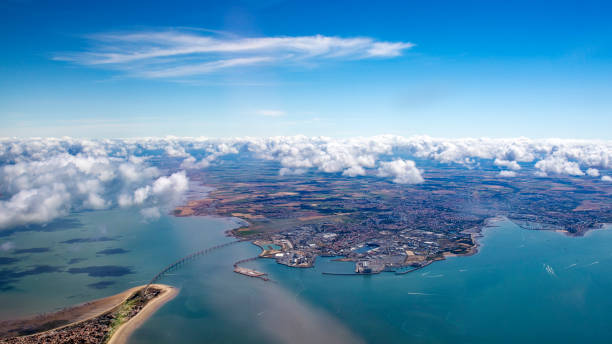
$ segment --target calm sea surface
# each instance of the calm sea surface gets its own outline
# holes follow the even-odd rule
[[[319,259],[314,269],[294,269],[279,265],[270,260],[258,260],[245,265],[268,273],[273,282],[266,282],[232,273],[232,262],[257,255],[260,249],[248,243],[242,243],[213,252],[166,276],[161,282],[179,287],[180,294],[156,313],[131,339],[131,343],[356,343],[543,343],[612,343],[612,230],[598,230],[582,238],[570,238],[557,233],[521,230],[507,221],[486,230],[479,253],[470,257],[455,257],[406,275],[381,274],[374,276],[323,276],[322,271],[352,271],[352,264],[333,262],[329,258]],[[145,282],[167,264],[191,252],[231,240],[222,233],[235,225],[231,220],[211,218],[181,218],[165,217],[155,223],[143,223],[138,215],[118,210],[77,214],[45,227],[29,227],[0,234],[0,319],[56,310],[62,307],[113,294]]]

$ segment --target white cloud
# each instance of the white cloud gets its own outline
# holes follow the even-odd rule
[[[607,175],[603,176],[602,175],[601,180],[607,182],[612,182],[612,177]]]
[[[202,63],[185,65],[176,67],[156,68],[141,71],[136,75],[148,78],[163,78],[180,77],[212,73],[216,71],[233,67],[256,65],[274,61],[276,59],[272,57],[247,57],[243,58],[234,58]]]
[[[36,223],[46,223],[74,211],[106,209],[116,206],[158,207],[166,210],[169,205],[178,201],[183,192],[187,189],[187,179],[183,171],[167,177],[162,175],[160,170],[146,164],[146,159],[133,157],[127,150],[139,150],[125,143],[104,141],[94,142],[83,140],[32,139],[34,140],[3,140],[0,153],[0,192],[5,198],[0,201],[0,229],[20,225]]]
[[[153,194],[157,196],[161,196],[164,198],[174,198],[177,194],[181,194],[188,190],[188,180],[184,171],[180,171],[182,172],[177,172],[167,177],[163,176],[157,179],[153,184],[152,188]]]
[[[416,167],[414,161],[401,159],[397,159],[389,162],[381,162],[378,171],[378,176],[383,177],[394,177],[393,181],[396,183],[405,184],[413,184],[422,183],[424,180],[421,175],[421,173]]]
[[[205,141],[198,141],[194,142],[186,141],[180,141],[180,144],[191,147],[193,151],[205,152],[207,155],[198,161],[192,156],[187,153],[187,158],[184,159],[180,167],[184,169],[202,169],[207,167],[218,157],[230,154],[237,154],[238,152],[237,144],[235,142]]]
[[[412,48],[414,44],[407,42],[392,42],[380,41],[367,37],[358,37],[348,38],[318,35],[308,36],[248,37],[214,36],[209,32],[168,30],[164,31],[134,32],[91,35],[87,38],[94,44],[94,48],[87,52],[67,54],[55,57],[56,60],[72,61],[80,64],[112,68],[122,70],[135,76],[150,78],[158,78],[181,77],[208,73],[240,66],[250,66],[266,63],[285,64],[290,63],[315,62],[325,60],[384,58],[392,58],[401,55],[403,51]]]
[[[208,159],[204,158],[199,161],[197,161],[194,157],[190,156],[183,160],[183,161],[180,166],[181,168],[188,169],[202,169],[207,167],[210,165],[210,161]]]
[[[586,170],[586,174],[592,177],[598,177],[600,174],[598,169],[594,168],[589,168]]]
[[[342,175],[352,177],[358,176],[362,176],[366,175],[366,172],[364,168],[360,166],[351,166],[342,172]]]
[[[402,51],[409,48],[411,48],[415,45],[411,43],[394,42],[396,43],[388,42],[375,42],[367,51],[367,56],[374,57],[395,57],[401,55]]]
[[[179,201],[179,197],[188,189],[188,180],[184,171],[180,171],[168,176],[162,176],[156,179],[152,184],[143,186],[133,191],[133,194],[125,193],[121,194],[118,199],[119,204],[124,207],[135,206],[133,205],[139,206],[145,204],[173,204]]]
[[[535,167],[542,176],[549,173],[580,176],[584,175],[583,168],[612,168],[612,141],[563,140],[555,139],[533,140],[525,138],[509,139],[454,139],[432,138],[425,136],[407,137],[384,135],[366,138],[335,139],[323,137],[307,137],[303,136],[283,137],[230,139],[206,142],[214,146],[222,144],[233,148],[234,152],[245,149],[264,159],[278,161],[282,166],[281,174],[302,173],[309,169],[332,173],[341,172],[347,176],[361,175],[376,167],[378,161],[384,156],[411,157],[434,160],[443,163],[453,163],[475,167],[480,159],[491,159],[496,166],[515,171],[521,169],[519,162],[530,168]],[[216,157],[227,153],[218,153]]]
[[[494,161],[494,165],[507,168],[511,170],[518,170],[520,169],[520,165],[515,161],[511,161],[497,158]]]
[[[279,175],[281,176],[300,175],[305,173],[306,171],[306,169],[293,169],[284,167],[279,170]]]
[[[258,115],[270,117],[278,117],[283,116],[286,114],[285,112],[281,110],[263,109],[264,110],[259,110],[256,112]]]
[[[535,165],[536,168],[540,169],[541,172],[546,173],[564,174],[568,175],[581,176],[585,174],[580,168],[579,163],[570,161],[557,157],[550,157],[543,160],[538,161]]]
[[[283,173],[291,171],[303,171],[314,167],[319,171],[329,173],[342,172],[348,176],[362,175],[366,168],[374,168],[378,159],[381,154],[391,153],[392,146],[385,142],[374,139],[363,139],[359,138],[343,140],[320,137],[310,138],[304,136],[276,137],[260,139],[249,139],[245,144],[251,152],[255,153],[260,158],[279,161],[284,168]]]
[[[518,174],[516,172],[507,170],[503,170],[499,172],[499,176],[502,177],[514,177]]]

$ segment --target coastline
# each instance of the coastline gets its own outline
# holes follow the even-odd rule
[[[458,253],[444,252],[441,257],[430,260],[420,266],[415,267],[409,270],[399,272],[395,271],[387,271],[393,272],[398,275],[402,275],[422,269],[435,262],[444,260],[454,257],[468,257],[478,254],[484,246],[482,240],[485,236],[487,231],[499,227],[500,223],[506,222],[510,222],[518,226],[523,229],[526,229],[517,224],[505,215],[496,215],[486,219],[483,225],[475,228],[468,229],[462,232],[469,234],[472,240],[473,244],[466,253]],[[277,253],[276,249],[271,251],[267,249],[260,243],[261,239],[257,238],[247,238],[238,234],[242,229],[251,227],[249,220],[238,216],[206,215],[209,216],[224,218],[233,223],[236,227],[228,230],[225,232],[227,236],[246,241],[262,249],[257,257],[274,259],[274,256],[268,253]],[[545,229],[545,230],[572,237],[583,237],[588,236],[597,231],[612,229],[612,224],[608,223],[603,223],[598,227],[589,229],[577,235],[564,230],[557,230]],[[344,273],[322,272],[325,275],[348,276],[363,276],[374,275],[386,271],[382,271],[374,273]],[[276,261],[277,264],[285,265],[294,268],[310,268],[314,267],[314,262],[307,266],[289,265]],[[336,259],[340,261],[354,261],[344,257]],[[195,216],[193,215],[175,215],[176,216]],[[242,274],[250,277],[254,276],[247,274]],[[282,253],[282,250],[277,251]]]
[[[471,251],[464,254],[460,254],[444,257],[463,257],[472,256],[479,253],[482,248],[484,244],[482,240],[485,236],[487,231],[499,227],[501,222],[512,221],[504,216],[500,215],[496,215],[487,219],[482,227],[481,227],[476,231],[469,233],[475,245],[469,250]]]
[[[144,324],[158,309],[178,295],[178,289],[171,286],[160,284],[154,284],[150,286],[163,290],[161,294],[146,304],[141,311],[136,314],[136,315],[120,326],[107,343],[110,344],[125,344],[134,331]]]
[[[481,241],[485,234],[484,232],[494,228],[499,227],[499,223],[511,220],[506,217],[501,215],[497,215],[486,219],[484,224],[480,227],[469,229],[463,232],[469,234],[473,242],[473,246],[467,252],[457,254],[449,252],[444,252],[441,257],[427,261],[421,265],[405,271],[384,271],[369,273],[346,273],[322,272],[323,275],[346,276],[367,276],[376,275],[385,272],[391,272],[397,275],[401,275],[420,270],[430,265],[435,262],[445,260],[454,257],[466,257],[478,254],[483,245]],[[262,258],[274,259],[274,257],[268,254],[270,251],[265,248],[260,239],[249,240],[237,235],[236,231],[249,226],[248,220],[233,216],[226,219],[236,219],[246,223],[246,226],[237,223],[239,227],[226,231],[226,235],[247,241],[261,249],[261,251],[258,256]],[[276,261],[277,264],[285,265],[294,268],[310,268],[314,267],[314,263],[308,266],[297,266],[284,264]],[[352,262],[353,260],[346,257],[341,257],[334,260]],[[246,274],[242,274],[252,277]]]

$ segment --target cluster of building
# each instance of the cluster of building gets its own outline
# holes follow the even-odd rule
[[[398,231],[368,229],[355,224],[351,225],[330,223],[302,225],[292,230],[271,235],[268,240],[280,248],[276,250],[264,250],[263,256],[276,259],[278,263],[293,267],[312,267],[317,256],[342,256],[344,260],[355,261],[355,273],[378,273],[384,271],[395,271],[407,267],[421,267],[434,260],[442,259],[445,252],[456,254],[467,253],[473,248],[474,244],[470,235],[466,233],[438,233],[415,229],[405,229]]]
[[[73,325],[28,336],[14,337],[0,340],[1,343],[12,344],[56,344],[71,343],[94,344],[103,343],[111,327],[111,324],[114,318],[112,314],[107,314]]]

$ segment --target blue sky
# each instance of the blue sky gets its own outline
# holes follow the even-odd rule
[[[208,2],[102,1],[10,1],[0,2],[0,136],[69,136],[86,137],[181,136],[259,136],[304,134],[342,137],[384,134],[413,135],[422,134],[441,137],[547,137],[612,139],[612,25],[609,20],[612,7],[607,1],[400,1],[292,2],[278,1]]]

